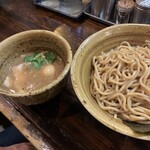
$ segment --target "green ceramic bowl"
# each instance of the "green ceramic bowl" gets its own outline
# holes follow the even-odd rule
[[[92,35],[83,42],[78,49],[74,57],[71,68],[71,78],[74,90],[80,101],[83,105],[89,112],[92,115],[99,121],[108,127],[116,131],[129,136],[134,137],[139,139],[150,140],[150,133],[145,134],[141,133],[137,133],[132,130],[120,120],[115,119],[110,115],[106,112],[101,109],[100,108],[97,103],[91,95],[89,90],[90,80],[91,67],[91,63],[93,56],[95,56],[99,55],[103,51],[107,51],[119,45],[123,41],[127,41],[131,43],[131,45],[141,45],[143,44],[145,40],[150,40],[150,25],[138,24],[122,24],[118,25],[114,25],[106,28]]]
[[[60,92],[63,87],[65,83],[66,76],[70,68],[71,63],[72,59],[72,52],[70,46],[66,40],[62,37],[52,32],[44,30],[29,30],[14,35],[10,37],[9,37],[0,43],[0,73],[0,93],[4,95],[9,97],[18,102],[26,105],[37,104],[42,103],[52,98]],[[2,89],[2,85],[7,75],[8,69],[7,69],[10,63],[11,64],[15,58],[23,52],[28,52],[32,51],[33,52],[40,48],[45,48],[51,50],[52,50],[58,54],[63,61],[65,65],[64,69],[57,79],[56,79],[51,83],[39,89],[30,92],[22,93],[9,93],[6,91]]]

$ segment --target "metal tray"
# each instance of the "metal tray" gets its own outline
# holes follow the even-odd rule
[[[112,20],[108,20],[110,21],[102,19],[99,17],[92,14],[91,13],[91,3],[88,3],[86,7],[84,9],[84,14],[88,15],[89,17],[100,22],[108,25],[112,25],[115,24]]]
[[[34,0],[34,4],[45,8],[59,13],[63,15],[65,15],[69,17],[78,19],[83,13],[84,7],[85,6],[81,6],[81,8],[80,8],[76,6],[72,9],[69,7],[70,8],[65,8],[65,7],[60,5],[59,2],[60,1],[54,0],[50,1],[46,0]]]

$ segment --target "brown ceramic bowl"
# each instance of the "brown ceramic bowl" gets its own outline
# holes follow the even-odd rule
[[[93,56],[101,55],[99,54],[103,51],[106,51],[119,45],[123,41],[127,41],[131,43],[131,45],[141,45],[143,44],[145,40],[150,40],[150,25],[136,24],[119,24],[121,25],[116,25],[109,27],[106,28],[92,35],[83,42],[78,49],[74,57],[71,68],[71,78],[74,90],[83,106],[88,110],[90,114],[94,116],[97,120],[113,130],[129,136],[134,137],[139,139],[150,140],[150,133],[146,133],[148,134],[134,132],[133,130],[123,123],[123,121],[118,119],[114,119],[114,117],[110,115],[106,112],[101,109],[100,108],[95,100],[91,95],[89,89],[90,81],[91,67],[91,63]]]
[[[0,43],[0,67],[1,65],[0,74],[0,93],[6,96],[13,98],[13,100],[26,105],[37,104],[42,103],[52,98],[61,91],[65,83],[66,76],[70,68],[71,63],[72,59],[72,52],[70,46],[66,40],[62,37],[50,31],[42,30],[28,30],[30,31],[25,31],[14,35],[10,37],[9,37]],[[51,83],[39,89],[30,92],[22,93],[10,93],[2,89],[2,84],[7,75],[7,68],[15,58],[16,57],[22,53],[23,51],[28,52],[32,51],[33,52],[39,48],[42,49],[46,48],[47,49],[56,52],[63,61],[65,65],[64,69],[60,75]]]

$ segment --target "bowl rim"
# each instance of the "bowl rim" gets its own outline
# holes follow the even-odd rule
[[[15,92],[17,93],[10,93],[6,92],[6,93],[2,91],[1,94],[3,94],[11,97],[15,97],[19,98],[20,97],[33,96],[39,94],[41,94],[46,91],[51,89],[57,85],[61,80],[63,80],[69,71],[70,69],[73,56],[71,47],[66,39],[60,35],[55,33],[52,31],[47,30],[43,29],[30,29],[32,30],[28,30],[17,33],[8,37],[2,41],[1,40],[0,45],[3,44],[7,43],[9,40],[20,37],[21,36],[33,34],[37,34],[38,32],[38,34],[43,33],[47,35],[51,35],[62,41],[67,48],[66,51],[67,49],[68,55],[67,62],[63,70],[59,76],[57,78],[47,85],[42,87],[42,88],[34,90],[30,92],[21,93]]]
[[[112,123],[111,125],[108,123],[104,120],[100,120],[95,110],[91,110],[90,107],[94,107],[93,105],[91,106],[87,103],[85,105],[85,100],[83,100],[82,96],[80,94],[80,90],[78,90],[77,86],[75,81],[76,81],[74,72],[76,71],[75,68],[76,64],[76,60],[80,54],[80,53],[86,51],[83,49],[88,42],[96,36],[102,33],[106,32],[111,29],[115,29],[119,27],[129,27],[127,26],[134,27],[142,27],[140,26],[145,27],[149,27],[150,29],[150,25],[146,24],[139,24],[133,23],[135,24],[116,24],[105,28],[99,31],[98,31],[91,35],[83,41],[77,50],[73,58],[71,68],[70,70],[71,80],[73,87],[74,90],[78,98],[81,103],[90,114],[98,121],[107,127],[115,131],[124,135],[126,135],[130,137],[142,140],[145,140],[150,141],[150,135],[146,135],[145,133],[139,133],[135,132],[128,127],[131,132],[130,134],[127,132],[123,132],[123,131],[119,129],[117,130],[115,126]],[[109,126],[107,125],[109,124]]]

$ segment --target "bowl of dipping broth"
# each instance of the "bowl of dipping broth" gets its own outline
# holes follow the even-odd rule
[[[94,34],[89,37],[81,44],[76,53],[73,59],[71,69],[71,78],[74,90],[76,94],[80,101],[93,117],[106,126],[117,132],[136,138],[150,141],[150,96],[150,37],[150,25],[140,24],[121,24],[108,27]]]
[[[62,89],[64,87],[68,72],[69,71],[72,59],[72,52],[70,46],[66,40],[62,37],[50,31],[44,30],[30,30],[18,33],[9,37],[0,43],[0,67],[1,65],[0,72],[0,93],[5,96],[9,97],[18,102],[27,105],[39,104],[49,100],[58,94]]]

